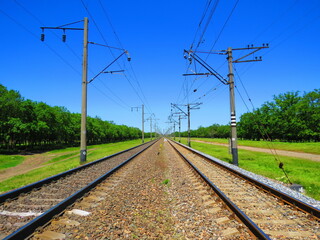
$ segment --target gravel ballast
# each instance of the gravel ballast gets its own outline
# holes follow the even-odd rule
[[[45,228],[41,232],[37,233],[33,239],[39,239],[44,238],[45,234],[60,234],[60,239],[252,239],[245,226],[233,217],[232,213],[224,207],[223,203],[209,190],[196,178],[191,170],[166,142],[160,141],[150,148],[146,152],[129,163],[121,170],[99,186],[92,192]],[[83,215],[73,214],[77,210],[85,211]],[[90,213],[86,216],[82,216],[86,213]]]

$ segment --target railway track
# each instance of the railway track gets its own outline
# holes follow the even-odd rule
[[[253,233],[215,193],[208,184],[201,179],[197,173],[192,170],[165,140],[155,144],[145,152],[126,165],[122,169],[103,181],[87,195],[54,220],[46,227],[33,234],[31,239],[37,240],[52,236],[63,239],[258,239],[265,234]],[[82,210],[88,216],[81,216],[74,212]]]
[[[74,200],[65,201],[71,196],[91,183],[112,169],[134,156],[142,152],[155,142],[150,142],[89,163],[79,167],[40,181],[12,191],[4,194],[0,195],[0,239],[5,238],[9,235],[8,239],[22,239],[21,236],[25,236],[24,229],[28,229],[27,232],[32,231],[25,226],[36,219],[42,218],[41,223],[45,222],[47,218],[44,213],[51,209],[57,208],[61,209],[68,204],[63,203],[66,202],[69,204]],[[18,234],[13,234],[14,231],[18,232],[22,231],[22,235]],[[79,193],[78,196],[80,196],[85,193]],[[38,223],[32,224],[36,227]],[[52,214],[57,214],[54,210]]]
[[[47,211],[20,229],[25,229],[18,234],[12,234],[5,239],[133,239],[284,239],[320,239],[319,211],[309,206],[302,206],[300,202],[289,201],[288,196],[282,196],[282,201],[272,189],[267,190],[248,182],[244,176],[239,177],[235,172],[229,172],[221,166],[217,166],[212,160],[177,143],[165,139],[156,142],[140,154],[126,153],[132,157],[121,164],[98,179],[91,183],[90,190],[79,191],[69,197],[70,201],[61,201],[56,192],[45,194],[35,190],[31,192],[35,196],[44,195],[45,202],[37,206],[37,198],[29,200],[31,195],[20,196],[16,199],[28,200],[27,205],[37,207],[35,212],[41,213],[44,204],[51,201],[51,209]],[[55,190],[67,188],[68,183],[64,183],[60,188],[50,188]],[[10,225],[21,225],[26,222],[13,221]],[[6,224],[1,219],[1,228]],[[11,212],[18,212],[18,208],[14,208]],[[294,203],[298,208],[286,203]],[[91,169],[89,176],[95,170]],[[36,221],[42,217],[43,221]]]
[[[216,185],[218,189],[246,215],[271,239],[320,239],[320,211],[313,207],[274,189],[265,184],[259,182],[236,171],[218,163],[211,159],[199,153],[180,144],[169,141],[179,153],[195,167],[205,175],[207,179]]]

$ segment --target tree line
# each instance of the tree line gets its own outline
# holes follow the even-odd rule
[[[274,96],[273,101],[264,103],[261,107],[251,112],[242,114],[237,125],[238,137],[242,139],[253,140],[267,139],[292,142],[311,141],[320,141],[320,89],[315,89],[313,91],[301,94],[298,92],[288,92]],[[191,130],[190,135],[193,137],[226,138],[230,137],[230,125],[225,125],[213,124],[212,126],[206,127],[200,127],[196,130]],[[187,137],[187,132],[182,132],[181,136]]]
[[[64,145],[73,146],[79,144],[80,138],[81,114],[77,113],[70,113],[65,107],[50,106],[42,102],[37,102],[25,99],[16,90],[9,90],[4,86],[0,84],[0,149],[15,149],[19,148],[28,149],[37,146],[43,147],[48,146],[59,146]],[[87,140],[88,144],[98,144],[139,138],[142,134],[140,129],[123,125],[117,125],[110,121],[105,121],[98,117],[87,117]]]

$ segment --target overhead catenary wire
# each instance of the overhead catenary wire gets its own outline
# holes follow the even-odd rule
[[[257,127],[259,132],[260,132],[261,136],[265,141],[276,162],[278,162],[279,166],[279,167],[283,172],[289,183],[292,184],[289,177],[287,173],[283,167],[283,162],[281,161],[276,149],[266,129],[256,118],[252,118],[252,119],[255,123]],[[244,89],[249,101],[251,104],[253,109],[251,110],[255,112],[255,108],[249,95],[238,73],[234,67],[234,69],[238,78],[241,83],[241,84]],[[236,84],[235,87],[242,101],[247,109],[248,113],[251,112],[243,97],[238,88]]]
[[[206,22],[202,32],[198,41],[197,45],[195,49],[197,49],[199,47],[203,40],[203,38],[206,32],[208,27],[215,12],[219,3],[219,0],[216,0],[213,5]],[[199,24],[199,28],[202,24],[203,19],[202,18]],[[209,7],[211,3],[211,0],[210,0]]]
[[[213,44],[210,51],[211,52],[220,38],[226,26],[234,12],[239,2],[239,0],[236,0],[225,22],[220,30],[220,31]],[[208,10],[209,4],[210,6],[211,1],[209,2],[207,2],[207,4],[201,19],[197,29],[196,34],[197,34],[206,14]],[[197,52],[197,50],[200,45],[206,29],[205,29],[198,42],[197,47],[193,51]],[[194,84],[197,79],[195,78],[191,84],[188,91],[191,91]],[[218,2],[218,0],[213,7],[211,14],[212,12],[213,14],[216,9]],[[206,62],[210,54],[208,53],[205,60]],[[192,48],[194,44],[195,40],[193,40],[193,43],[192,43],[190,48]],[[209,16],[208,21],[211,21],[212,16]],[[201,65],[199,71],[201,71],[203,67]],[[190,63],[187,69],[190,68],[191,64]],[[225,61],[223,65],[226,63]],[[185,96],[184,100],[186,98]],[[207,78],[206,81],[208,80]]]
[[[80,75],[81,75],[81,72],[70,63],[60,54],[53,48],[48,44],[45,42],[42,43],[52,52],[65,64],[69,67],[75,72]],[[0,8],[0,13],[1,13],[12,21],[27,32],[31,35],[36,39],[39,39],[38,35],[34,33],[21,23],[5,12],[1,9]]]
[[[106,45],[109,45],[104,36],[93,16],[89,10],[87,6],[83,0],[81,0],[81,2],[86,11],[90,17],[99,33],[99,34],[103,40]],[[124,75],[129,84],[135,93],[142,103],[144,103],[147,109],[150,110],[151,110],[147,103],[142,99],[144,98],[140,96],[139,92],[138,92],[133,84],[125,72]],[[115,56],[111,49],[109,49],[110,52],[113,57],[114,59],[115,57]],[[117,65],[121,68],[120,64],[121,63],[117,62]],[[122,45],[121,43],[121,46],[123,49]],[[142,92],[142,88],[141,91]],[[144,94],[140,94],[142,95]]]
[[[202,16],[200,19],[197,29],[194,36],[193,41],[190,46],[190,50],[193,49],[195,43],[197,38],[197,36],[201,29],[203,21],[207,18],[205,26],[197,42],[195,50],[200,46],[204,35],[208,27],[219,2],[219,0],[214,1],[213,5],[210,4],[212,4],[212,0],[207,0]],[[184,78],[184,82],[183,83],[176,102],[180,102],[179,99],[181,95],[181,93],[184,93],[184,98],[183,96],[182,103],[185,99],[189,99],[189,92],[188,87],[187,78]],[[187,73],[191,65],[191,62],[187,63],[187,64],[185,72]],[[210,8],[211,5],[212,7],[209,16],[207,14]]]
[[[94,83],[91,83],[94,88],[109,100],[111,101],[117,105],[124,109],[128,109],[128,107],[131,107],[125,103],[112,92],[111,89],[107,88],[110,93],[117,97],[120,101],[121,103],[122,101],[122,104],[116,101],[95,85]]]
[[[289,8],[287,8],[278,16],[265,28],[260,32],[259,32],[255,38],[251,41],[249,42],[254,42],[261,36],[266,32],[274,25],[281,20],[281,18],[285,16],[289,11],[290,10],[294,7],[299,0],[295,0],[292,4],[287,7]]]
[[[106,9],[102,3],[101,0],[99,0],[99,3],[108,22],[111,28],[113,33],[119,44],[122,49],[124,49],[122,42],[121,42],[119,37],[113,25]],[[137,84],[138,88],[140,91],[145,104],[147,109],[151,112],[152,112],[149,106],[149,104],[147,98],[146,98],[139,81],[137,77],[131,62],[129,62],[131,73],[132,71],[133,78]],[[125,62],[124,65],[127,70]]]
[[[239,2],[239,0],[236,0],[236,1],[232,9],[223,25],[218,35],[213,43],[212,48],[211,46],[210,52],[212,52],[216,44],[220,38],[227,24],[231,18],[231,17],[233,14]],[[207,57],[208,58],[210,54],[208,54],[206,58],[207,61]]]
[[[115,99],[114,99],[107,95],[102,91],[95,86],[93,87],[96,89],[105,97],[118,105],[122,107],[127,106],[125,107],[129,107],[130,106],[126,103],[108,87],[104,82],[99,79],[103,86],[105,88],[110,92]],[[23,5],[17,0],[13,1],[25,12],[29,15],[37,22],[42,26],[47,25],[39,18],[27,8]],[[82,58],[76,53],[74,49],[70,47],[70,46],[66,41],[64,44],[73,55],[78,59],[80,63],[82,62]],[[60,36],[54,31],[50,29],[48,29],[56,38],[60,39]],[[62,25],[61,27],[82,22],[83,22],[83,20],[79,20],[81,21],[78,21]],[[60,54],[53,49],[50,49],[55,52],[55,53],[59,58],[64,59]],[[78,71],[75,67],[71,67],[80,75],[81,75],[80,71]],[[44,44],[48,46],[46,47],[52,48],[45,41]],[[90,72],[93,73],[92,68],[88,67]],[[116,98],[119,102],[115,101]]]
[[[45,24],[33,13],[18,1],[16,0],[14,0],[15,3],[29,15],[34,19],[41,25],[43,26],[47,24]],[[68,49],[79,61],[80,62],[82,62],[82,60],[81,56],[74,51],[67,42],[64,43]],[[55,37],[60,39],[60,37],[55,31],[48,29]],[[79,22],[83,21],[81,20],[82,21],[77,21]]]

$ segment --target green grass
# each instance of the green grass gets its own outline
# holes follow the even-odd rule
[[[58,157],[53,160],[53,164],[36,169],[32,170],[27,173],[16,176],[0,182],[0,192],[8,191],[40,180],[68,170],[79,166],[79,148],[68,148],[66,149],[56,150],[45,153],[45,154],[56,153],[60,153],[74,151],[74,153],[69,153],[78,155],[74,157],[66,156],[70,154],[66,154],[58,158]],[[121,142],[90,146],[88,151],[87,162],[90,162],[98,159],[118,152],[141,144],[141,139],[134,140]],[[59,161],[59,160],[67,159],[64,161]],[[148,139],[144,140],[148,142]]]
[[[303,159],[281,156],[280,161],[284,163],[284,168],[288,175],[291,182],[300,184],[306,189],[306,195],[314,198],[320,201],[320,163],[318,162]],[[282,170],[278,167],[279,163],[274,157],[273,155],[265,153],[255,152],[240,149],[238,150],[239,158],[239,167],[258,174],[287,183],[287,180]],[[203,143],[191,142],[193,148],[210,155],[227,162],[232,163],[232,156],[228,152],[228,148],[223,146],[211,145]],[[187,140],[183,138],[182,143],[187,145]]]
[[[285,150],[292,151],[308,153],[320,154],[320,142],[307,142],[301,143],[279,142],[258,141],[244,140],[238,140],[238,145],[239,145],[264,148],[269,148],[269,147],[281,150]],[[199,140],[211,142],[223,143],[228,144],[228,139],[210,138],[193,138],[190,140]]]
[[[57,157],[56,157],[42,164],[44,165],[56,162],[67,159],[68,158],[76,155],[79,154],[74,152],[72,153],[67,154]]]
[[[0,155],[0,170],[1,170],[12,167],[16,166],[23,162],[24,158],[23,156],[11,155]]]

